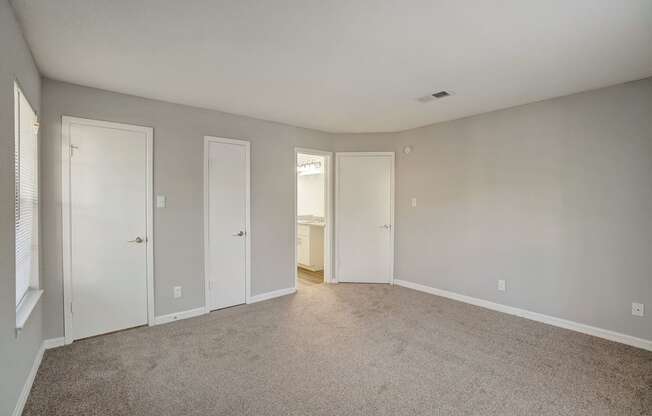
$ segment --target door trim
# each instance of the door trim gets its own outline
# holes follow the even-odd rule
[[[298,209],[297,204],[298,192],[297,188],[298,184],[296,169],[297,165],[297,157],[299,153],[304,154],[320,156],[325,157],[324,176],[325,224],[324,235],[324,283],[338,283],[334,278],[332,263],[333,222],[332,217],[333,208],[332,185],[332,159],[333,153],[331,152],[314,149],[295,147],[294,151],[293,166],[294,176],[294,195],[293,199],[294,219],[294,273],[295,277],[294,282],[294,289],[298,290],[298,272],[297,268],[298,262]]]
[[[208,260],[209,256],[208,249],[209,230],[207,226],[209,220],[208,215],[209,192],[208,183],[208,149],[209,143],[233,144],[245,147],[245,217],[245,303],[249,304],[251,300],[251,250],[250,191],[251,187],[250,162],[250,142],[245,140],[232,139],[210,136],[204,136],[204,153],[203,157],[204,169],[204,189],[203,194],[204,202],[203,206],[204,212],[204,224],[203,228],[204,240],[204,309],[205,313],[210,313],[210,297],[208,288],[209,282],[208,273]]]
[[[62,204],[61,208],[62,218],[62,255],[64,294],[64,332],[65,344],[73,343],[73,317],[72,308],[73,304],[71,266],[72,268],[70,185],[70,128],[72,124],[81,124],[98,127],[116,128],[146,134],[146,263],[147,297],[147,320],[149,327],[155,323],[154,276],[154,255],[153,202],[153,128],[127,124],[75,117],[63,115],[62,119],[61,142],[61,192]]]
[[[390,190],[390,220],[392,226],[390,230],[390,279],[389,284],[394,284],[395,228],[395,152],[336,152],[335,156],[335,248],[334,268],[336,280],[339,269],[339,227],[338,220],[339,214],[338,212],[339,208],[338,201],[340,198],[339,193],[339,185],[341,180],[339,176],[340,158],[350,156],[364,157],[371,156],[382,156],[391,157]]]

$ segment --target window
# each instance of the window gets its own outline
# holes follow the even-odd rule
[[[17,84],[14,84],[15,108],[15,252],[17,328],[21,328],[35,305],[41,292],[38,288],[39,279],[38,274],[39,269],[38,200],[38,125],[37,116]]]

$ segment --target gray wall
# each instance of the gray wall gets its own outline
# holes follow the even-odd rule
[[[292,286],[293,266],[292,237],[292,148],[296,146],[342,151],[379,150],[397,152],[396,191],[396,236],[395,257],[397,278],[645,338],[652,339],[650,313],[644,319],[630,316],[632,300],[652,305],[652,139],[652,79],[640,81],[393,134],[345,134],[333,135],[206,110],[123,95],[47,80],[43,83],[43,161],[44,261],[47,295],[45,301],[47,337],[62,336],[61,232],[60,215],[60,119],[63,114],[152,126],[155,130],[155,192],[168,195],[168,208],[155,211],[155,244],[157,316],[203,306],[202,173],[202,136],[211,135],[252,140],[252,283],[254,295]],[[172,286],[183,285],[184,298],[172,300]],[[496,290],[498,278],[508,280],[505,294]],[[404,145],[414,146],[411,155],[402,154]],[[409,207],[412,196],[419,200],[416,208]]]
[[[19,337],[15,337],[15,267],[14,248],[15,244],[14,203],[14,80],[18,80],[23,92],[38,113],[40,106],[40,77],[27,45],[23,38],[12,9],[6,0],[0,0],[0,139],[2,143],[0,150],[0,236],[0,284],[0,415],[10,415],[13,411],[17,400],[42,342],[42,302],[37,306]]]
[[[249,140],[251,144],[252,216],[252,295],[294,286],[293,217],[294,146],[330,150],[331,140],[329,134],[239,116],[104,91],[45,79],[43,83],[43,202],[43,247],[46,282],[45,325],[48,337],[63,336],[61,241],[60,170],[61,115],[67,115],[154,127],[154,193],[168,196],[167,208],[155,209],[154,229],[155,283],[156,315],[162,315],[202,307],[204,303],[203,256],[203,139],[205,135]],[[183,298],[173,299],[173,286],[183,286]]]
[[[644,80],[429,126],[392,135],[348,135],[335,137],[334,148],[339,151],[374,150],[397,151],[396,191],[396,278],[652,340],[652,313],[643,318],[631,316],[631,301],[642,302],[652,309],[652,82],[651,78]],[[507,292],[497,292],[497,279],[507,280]],[[414,147],[409,156],[401,153],[406,144]],[[417,208],[410,208],[411,197],[417,197]]]

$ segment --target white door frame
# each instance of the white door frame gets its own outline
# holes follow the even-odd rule
[[[298,290],[298,247],[298,213],[297,200],[298,196],[297,165],[297,157],[299,153],[324,157],[325,161],[324,166],[324,187],[325,215],[324,240],[324,283],[337,283],[334,275],[332,272],[332,247],[333,235],[332,206],[333,202],[332,193],[332,152],[306,148],[295,147],[293,160],[294,182],[294,269],[295,276],[294,283],[294,289]]]
[[[71,274],[72,266],[72,256],[70,188],[71,179],[70,174],[70,128],[72,124],[77,124],[126,130],[146,134],[146,230],[146,245],[147,313],[148,326],[154,325],[155,317],[154,282],[153,194],[153,128],[127,124],[88,119],[68,116],[62,116],[61,154],[62,216],[62,250],[64,290],[64,330],[65,344],[73,343],[73,317],[72,278]]]
[[[209,229],[207,225],[209,220],[209,185],[208,181],[209,167],[209,156],[208,147],[210,143],[216,143],[240,145],[245,147],[245,168],[246,172],[245,181],[245,251],[245,303],[249,304],[251,297],[251,244],[250,205],[250,142],[245,140],[230,139],[211,136],[204,136],[204,200],[204,288],[205,302],[204,309],[205,313],[210,313],[210,293],[208,289],[209,285],[208,261],[209,257]]]
[[[358,156],[362,157],[369,156],[391,156],[390,191],[390,219],[391,223],[390,234],[390,284],[394,284],[394,253],[395,231],[395,152],[336,152],[335,169],[335,251],[334,268],[336,277],[339,269],[339,237],[338,212],[339,188],[340,181],[339,174],[340,157],[345,156]]]

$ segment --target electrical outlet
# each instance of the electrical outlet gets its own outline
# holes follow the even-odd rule
[[[498,280],[498,290],[503,292],[506,291],[506,281],[504,280]]]
[[[640,303],[637,303],[633,302],[632,305],[632,315],[637,316],[644,316],[644,304]]]
[[[173,288],[174,298],[180,298],[182,295],[182,288],[181,286],[177,286]]]

